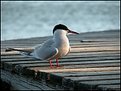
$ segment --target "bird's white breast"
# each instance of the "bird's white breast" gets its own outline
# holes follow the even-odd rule
[[[70,47],[68,37],[66,36],[67,32],[68,31],[62,30],[57,30],[56,32],[55,30],[54,36],[55,46],[58,50],[58,52],[57,56],[60,57],[65,56],[69,51]]]

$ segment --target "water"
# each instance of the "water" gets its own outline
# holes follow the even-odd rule
[[[69,28],[78,32],[85,32],[98,31],[114,29],[119,29],[120,23],[119,9],[120,5],[119,6],[119,1],[96,1],[76,2],[72,1],[68,2],[61,1],[55,2],[56,1],[36,2],[33,1],[29,2],[22,1],[16,2],[4,2],[6,1],[2,2],[2,25],[1,27],[2,35],[1,39],[4,40],[16,39],[25,38],[37,37],[48,36],[52,35],[52,30],[55,25],[59,23],[61,23],[67,25]]]

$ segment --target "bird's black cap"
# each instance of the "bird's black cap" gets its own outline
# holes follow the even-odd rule
[[[69,30],[68,27],[62,24],[59,24],[55,26],[53,30],[53,35],[54,33],[57,29]]]

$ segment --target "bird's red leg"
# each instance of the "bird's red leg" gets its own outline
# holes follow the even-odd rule
[[[50,68],[53,68],[52,61],[53,60],[49,60]]]
[[[58,58],[56,58],[56,67],[61,67],[59,65]]]

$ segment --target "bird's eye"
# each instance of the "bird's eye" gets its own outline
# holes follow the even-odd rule
[[[71,31],[69,30],[65,30],[69,33]]]

